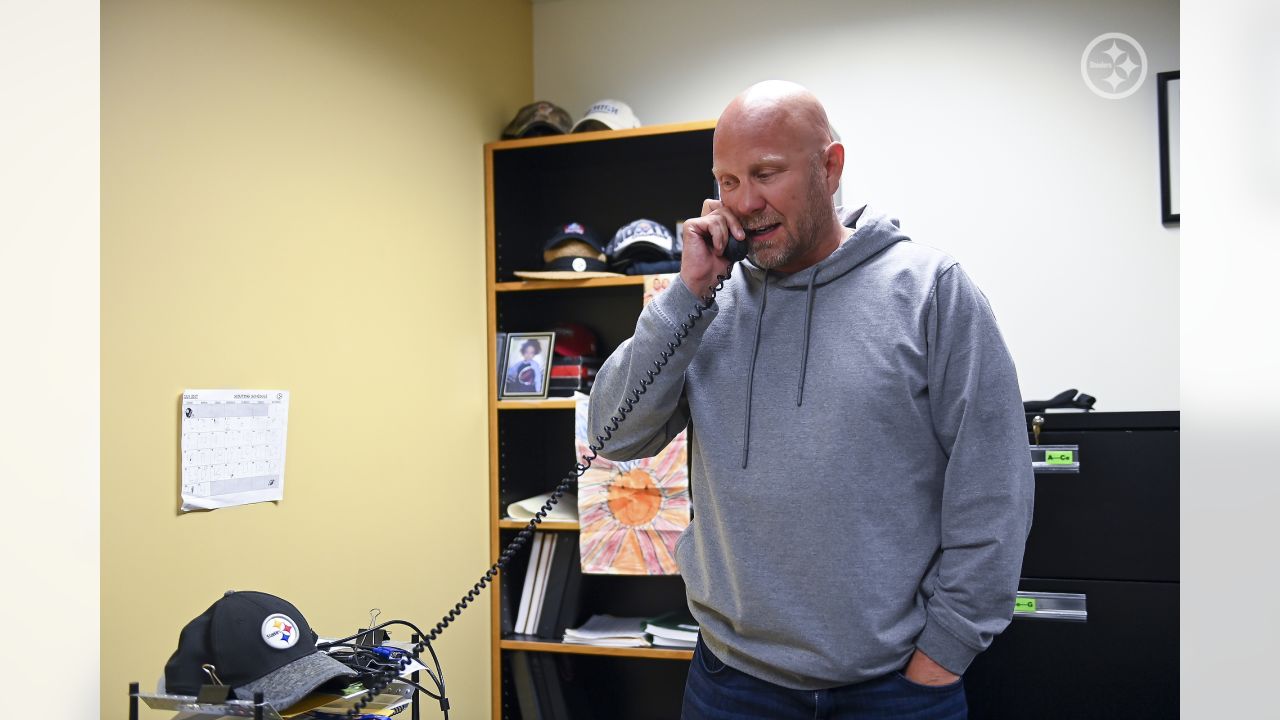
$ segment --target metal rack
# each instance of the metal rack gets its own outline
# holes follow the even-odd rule
[[[158,693],[142,693],[138,681],[129,684],[129,720],[139,720],[140,700],[153,710],[171,710],[179,713],[173,720],[204,720],[208,718],[231,717],[253,718],[253,720],[283,720],[278,711],[265,700],[261,692],[256,693],[253,701],[225,699],[225,691],[219,694],[223,697],[217,699],[204,693],[205,689],[215,691],[221,686],[205,686],[200,696],[171,695]],[[411,693],[409,720],[421,720],[420,692],[415,686]],[[409,677],[416,685],[420,680],[420,672],[414,672]],[[414,633],[411,641],[416,644],[421,637]],[[414,660],[420,659],[414,654]]]

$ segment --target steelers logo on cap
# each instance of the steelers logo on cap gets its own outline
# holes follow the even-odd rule
[[[283,650],[290,648],[298,643],[298,628],[294,620],[286,615],[277,613],[268,616],[262,624],[261,633],[263,639],[271,648]]]

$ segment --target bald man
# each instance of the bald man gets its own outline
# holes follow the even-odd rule
[[[690,607],[702,630],[684,693],[685,720],[744,718],[964,718],[968,714],[960,675],[1010,620],[1032,511],[1033,477],[1016,371],[986,299],[953,258],[904,236],[897,220],[867,206],[837,209],[832,198],[844,171],[845,149],[834,139],[823,106],[811,92],[791,83],[767,82],[746,89],[725,108],[714,133],[712,170],[721,193],[685,224],[680,279],[642,311],[634,335],[600,369],[590,398],[593,436],[606,434],[605,428],[720,277],[730,276],[712,305],[606,444],[604,455],[614,461],[652,456],[686,426],[690,431],[694,519],[675,547]],[[749,259],[734,264],[724,256],[729,242],[746,242]]]

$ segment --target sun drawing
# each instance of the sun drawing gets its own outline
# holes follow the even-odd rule
[[[657,456],[637,461],[613,462],[600,458],[579,480],[578,496],[581,533],[582,568],[584,573],[660,575],[679,573],[674,556],[675,543],[690,521],[686,440],[683,432]],[[578,403],[578,445],[580,454],[585,449],[586,403],[584,399]]]

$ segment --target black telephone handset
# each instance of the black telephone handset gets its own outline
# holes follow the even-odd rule
[[[748,242],[745,240],[738,240],[730,234],[723,250],[720,254],[720,257],[732,264],[747,259],[749,252]],[[715,250],[709,237],[702,237],[701,239],[706,245],[709,250],[714,254]]]
[[[722,256],[731,263],[745,260],[748,256],[748,245],[746,241],[730,237],[726,245]]]
[[[746,240],[738,240],[731,235],[730,236],[722,254],[723,258],[731,263],[735,263],[747,259],[749,251]],[[713,187],[713,197],[716,201],[720,200],[719,184],[715,183]]]

